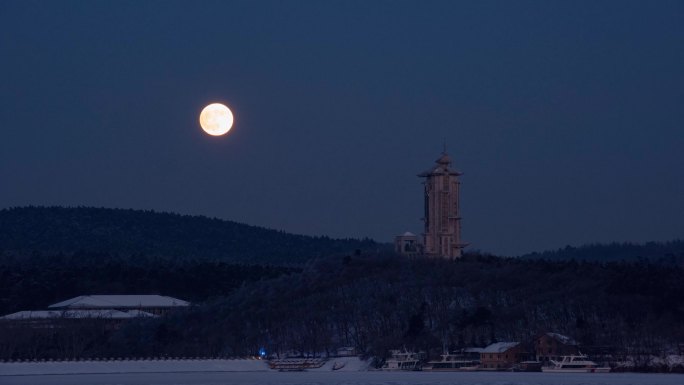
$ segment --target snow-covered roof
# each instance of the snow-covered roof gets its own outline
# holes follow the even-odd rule
[[[148,313],[134,310],[134,311],[123,312],[121,311],[109,309],[103,309],[101,310],[66,310],[62,311],[56,310],[22,311],[0,317],[0,319],[9,320],[21,320],[44,319],[84,319],[88,318],[111,319],[127,319],[139,317],[156,317],[155,315]]]
[[[520,343],[518,342],[497,342],[499,343],[494,343],[484,348],[481,352],[482,353],[502,353],[518,345]]]
[[[548,332],[550,333],[546,333],[546,335],[565,345],[577,345],[576,341],[570,337],[561,334]]]
[[[156,295],[89,295],[77,297],[48,306],[49,309],[60,308],[128,308],[153,307],[176,307],[189,306],[188,302],[178,299],[172,297]]]
[[[415,234],[411,232],[407,231],[401,235],[404,236],[415,236]]]

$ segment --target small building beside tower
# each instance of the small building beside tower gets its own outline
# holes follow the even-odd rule
[[[422,254],[422,244],[419,239],[417,235],[407,231],[401,235],[395,236],[395,252],[402,255],[411,256],[417,256]]]

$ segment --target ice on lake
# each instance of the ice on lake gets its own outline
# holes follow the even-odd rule
[[[624,385],[684,385],[684,374],[650,374],[628,373],[582,374],[487,372],[396,372],[366,371],[362,361],[350,361],[345,365],[346,371],[333,371],[326,366],[320,369],[302,372],[280,372],[269,370],[265,362],[256,360],[205,360],[177,361],[162,361],[15,363],[0,363],[0,384],[7,385],[168,385],[320,385],[326,384],[341,385]]]
[[[141,385],[316,385],[330,384],[335,385],[605,385],[679,385],[684,383],[684,376],[675,374],[643,374],[621,373],[595,374],[571,374],[488,372],[456,373],[398,372],[384,372],[371,371],[365,372],[241,372],[143,373],[59,375],[0,376],[0,384],[7,385]]]

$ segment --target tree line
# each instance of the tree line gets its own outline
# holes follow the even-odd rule
[[[446,349],[480,346],[499,341],[520,341],[528,345],[539,333],[551,331],[571,336],[580,342],[584,350],[609,351],[613,354],[656,353],[671,351],[684,341],[684,272],[682,266],[665,266],[644,262],[613,262],[607,263],[513,259],[469,254],[458,260],[407,258],[387,253],[359,254],[313,260],[300,270],[277,271],[271,276],[246,281],[221,290],[206,290],[205,300],[190,308],[156,319],[142,319],[125,323],[119,328],[95,333],[98,337],[70,349],[85,357],[108,356],[255,356],[262,346],[271,355],[297,354],[320,355],[342,346],[353,346],[368,356],[383,357],[392,349],[404,347],[425,351],[434,357]],[[23,346],[40,346],[40,340],[51,341],[50,346],[65,344],[56,335],[67,332],[29,330],[12,353],[13,357],[53,354],[39,349],[29,352]],[[15,343],[21,332],[11,335]]]
[[[565,260],[608,262],[630,261],[635,262],[644,262],[655,263],[665,265],[678,265],[680,266],[684,264],[684,241],[680,240],[674,240],[666,242],[649,242],[642,244],[613,242],[608,244],[590,244],[574,247],[569,245],[559,249],[540,252],[535,252],[523,255],[519,258],[528,259]]]
[[[71,254],[78,252],[131,256],[140,254],[178,259],[211,259],[234,263],[257,264],[300,265],[311,259],[329,255],[350,253],[356,250],[373,251],[390,247],[367,239],[335,239],[324,236],[313,236],[297,235],[220,219],[150,211],[85,207],[36,207],[30,206],[0,210],[0,250],[12,255],[23,256],[35,253],[53,255],[58,253]]]

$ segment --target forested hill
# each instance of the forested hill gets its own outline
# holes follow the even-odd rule
[[[190,216],[149,211],[98,208],[24,207],[0,210],[0,252],[22,255],[39,253],[46,254],[85,252],[96,252],[122,256],[139,255],[169,257],[184,259],[209,258],[233,263],[282,264],[299,264],[315,257],[339,254],[350,254],[357,250],[365,251],[386,247],[371,240],[336,239],[289,234],[284,232],[201,216]]]
[[[680,240],[675,240],[668,242],[650,242],[643,244],[626,243],[592,244],[576,247],[567,246],[563,248],[551,251],[537,252],[524,255],[520,258],[527,259],[568,260],[602,262],[625,261],[645,261],[657,263],[674,264],[682,264],[684,261],[684,241]]]

